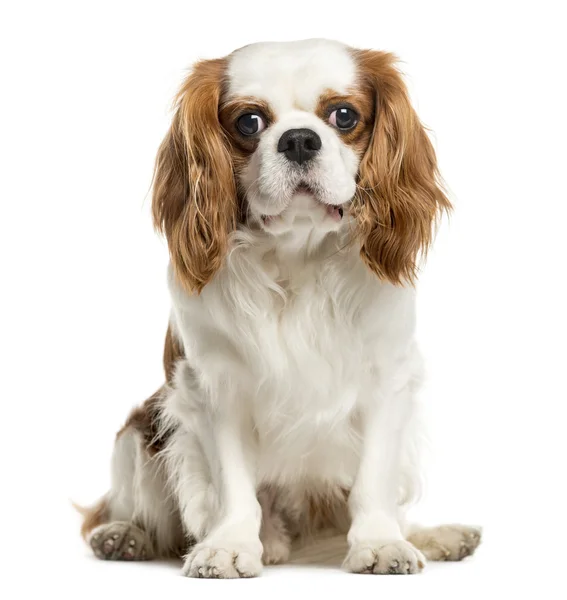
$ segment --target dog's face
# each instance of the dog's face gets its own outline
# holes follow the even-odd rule
[[[258,44],[238,50],[229,60],[226,103],[221,110],[221,122],[228,133],[237,153],[241,153],[242,159],[236,170],[238,179],[250,217],[268,232],[277,234],[302,225],[329,231],[338,229],[355,194],[359,161],[368,140],[373,108],[358,88],[356,64],[350,52],[338,43],[319,40],[295,43]]]
[[[226,58],[198,63],[179,93],[173,124],[157,156],[153,206],[156,224],[165,231],[175,272],[188,289],[199,291],[222,265],[229,237],[240,221],[263,230],[266,235],[281,235],[295,228],[314,229],[329,235],[354,221],[353,243],[360,243],[362,258],[377,275],[396,283],[413,278],[418,253],[427,248],[436,214],[450,205],[437,182],[436,155],[408,99],[406,88],[390,54],[352,49],[328,40],[309,40],[300,42],[255,44],[242,48]]]

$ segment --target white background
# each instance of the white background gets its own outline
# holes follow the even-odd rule
[[[5,2],[0,16],[1,154],[0,210],[1,492],[0,587],[16,584],[7,597],[113,598],[260,597],[473,597],[536,592],[549,598],[561,596],[558,581],[565,569],[565,341],[566,115],[564,19],[559,15],[561,2],[482,2],[304,1],[98,2]],[[420,117],[433,131],[441,168],[456,204],[453,218],[443,224],[419,287],[419,339],[428,362],[429,380],[424,396],[432,442],[426,495],[414,516],[427,523],[456,521],[484,525],[485,540],[475,557],[459,564],[431,565],[422,575],[410,578],[353,576],[334,570],[271,568],[258,580],[229,582],[190,580],[179,577],[179,564],[114,564],[95,561],[78,536],[79,520],[68,499],[89,504],[107,489],[113,437],[131,407],[152,393],[162,383],[161,354],[168,313],[165,243],[152,232],[148,193],[156,149],[168,126],[170,102],[189,65],[197,58],[221,56],[251,41],[300,39],[308,37],[334,37],[355,46],[391,50],[400,56]]]

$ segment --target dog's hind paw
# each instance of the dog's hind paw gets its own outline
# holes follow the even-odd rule
[[[154,558],[154,554],[151,542],[147,534],[142,530],[131,523],[127,522],[116,521],[98,526],[90,534],[88,541],[95,555],[99,558],[105,560],[122,560],[126,561],[149,560]]]
[[[420,549],[427,559],[433,561],[459,561],[468,556],[472,555],[481,542],[481,535],[482,533],[480,528],[461,525],[444,525],[440,526],[417,530],[406,538],[415,546]]]

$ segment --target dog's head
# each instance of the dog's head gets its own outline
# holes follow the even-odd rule
[[[152,210],[157,227],[165,232],[175,273],[189,291],[200,291],[221,266],[228,247],[229,237],[241,221],[264,231],[266,235],[285,235],[295,228],[316,229],[324,236],[354,224],[352,241],[359,244],[362,259],[375,274],[394,283],[414,280],[418,255],[429,247],[436,216],[450,205],[439,184],[435,154],[426,133],[410,103],[407,91],[391,53],[354,49],[324,39],[287,43],[264,43],[247,46],[222,59],[198,62],[178,93],[174,120],[157,156]]]

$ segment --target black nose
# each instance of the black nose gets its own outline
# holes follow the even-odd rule
[[[306,128],[292,129],[285,132],[281,137],[278,143],[278,152],[283,152],[290,161],[302,164],[312,159],[317,153],[321,149],[322,143],[318,134],[311,130]]]

